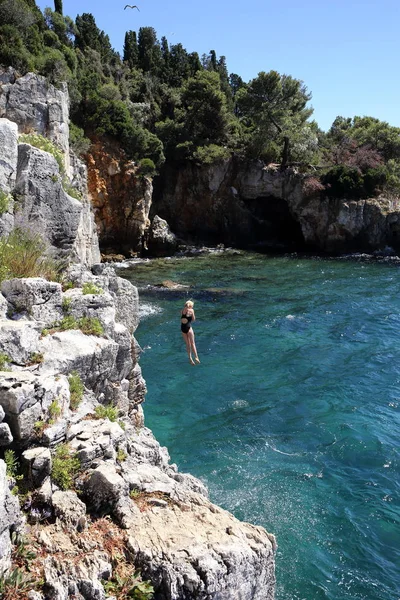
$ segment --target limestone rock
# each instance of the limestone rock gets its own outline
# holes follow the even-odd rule
[[[0,321],[0,352],[6,354],[9,358],[11,363],[23,366],[27,365],[34,354],[38,349],[40,334],[42,328],[39,324],[32,322],[28,323],[25,321],[12,321],[8,320],[3,322]]]
[[[47,422],[50,417],[50,405],[55,402],[61,415],[69,408],[69,386],[67,378],[62,376],[55,377],[46,375],[37,376],[28,371],[22,372],[13,371],[9,373],[2,373],[0,380],[0,403],[5,413],[13,436],[21,447],[25,447],[30,443],[37,441],[37,435],[34,424],[39,421]]]
[[[128,496],[129,486],[120,475],[116,472],[114,465],[102,464],[93,472],[86,486],[86,494],[90,497],[90,501],[96,509],[102,508],[108,508],[114,505],[120,500],[121,496]]]
[[[112,337],[115,329],[115,308],[113,299],[111,295],[103,290],[97,294],[83,294],[81,289],[71,289],[64,293],[64,298],[69,302],[68,314],[75,318],[86,317],[98,319],[102,325],[106,333]]]
[[[13,440],[13,436],[12,435],[8,424],[4,423],[0,423],[0,446],[7,446],[11,444]]]
[[[115,341],[93,336],[85,335],[80,330],[69,330],[46,336],[40,340],[39,349],[47,357],[41,368],[41,372],[51,374],[57,373],[68,374],[72,371],[77,371],[86,387],[95,391],[102,390],[108,381],[119,381],[119,374],[115,368],[119,348]]]
[[[7,312],[8,308],[6,299],[5,298],[1,292],[0,293],[0,319],[5,319]]]
[[[18,128],[16,124],[7,119],[0,118],[0,161],[1,165],[0,174],[0,189],[4,192],[9,192],[13,189],[16,177],[18,154]]]
[[[82,264],[88,266],[98,263],[101,259],[98,240],[97,228],[95,224],[91,204],[88,198],[87,181],[87,166],[72,152],[70,152],[70,177],[72,186],[78,190],[82,198],[82,209],[74,247],[75,254],[79,257]]]
[[[80,500],[75,492],[71,491],[56,491],[52,496],[52,503],[55,514],[58,518],[69,526],[76,527],[81,519],[85,517],[86,511],[86,505]]]
[[[10,565],[11,548],[10,531],[10,527],[15,527],[20,523],[21,519],[19,512],[19,506],[18,499],[10,493],[6,476],[6,465],[4,461],[0,459],[0,576]]]
[[[6,78],[6,82],[0,89],[0,115],[18,124],[19,133],[27,133],[34,131],[50,139],[63,150],[65,157],[65,167],[68,172],[69,166],[69,100],[67,87],[65,83],[60,90],[47,82],[45,77],[30,73],[16,79],[10,72]]]
[[[62,315],[62,289],[60,284],[55,282],[50,282],[42,278],[22,278],[14,279],[3,282],[1,289],[10,306],[10,310],[15,313],[24,313],[35,320],[40,321],[47,327],[60,319]]]
[[[175,253],[178,247],[178,242],[176,236],[171,231],[167,222],[156,215],[153,219],[149,232],[147,244],[149,255],[159,257],[163,256],[169,256]]]
[[[15,123],[0,117],[0,194],[7,199],[6,201],[8,205],[6,210],[0,214],[0,236],[7,234],[12,230],[14,224],[13,209],[14,201],[10,193],[14,186],[16,176],[18,151],[17,146],[18,129]]]
[[[72,255],[82,212],[82,203],[66,194],[62,186],[58,165],[54,157],[50,154],[27,144],[19,144],[18,149],[18,168],[15,189],[21,198],[20,209],[15,216],[15,224],[22,227],[28,223],[51,247],[54,255],[64,258]]]
[[[182,598],[218,599],[227,600],[237,599],[272,600],[274,596],[274,560],[275,540],[261,528],[237,521],[232,515],[213,505],[201,496],[192,496],[184,511],[177,502],[167,500],[167,505],[157,506],[152,497],[141,510],[131,512],[128,532],[130,536],[130,547],[144,574],[151,572],[157,597],[178,600]]]
[[[52,460],[49,448],[38,447],[36,448],[32,448],[22,453],[22,462],[27,474],[28,481],[35,487],[40,487],[45,481],[51,473],[52,464]]]

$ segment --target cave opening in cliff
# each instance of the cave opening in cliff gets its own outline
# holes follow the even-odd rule
[[[303,234],[299,223],[291,213],[287,201],[282,198],[271,196],[266,197],[261,197],[251,200],[246,200],[246,204],[255,219],[254,236],[254,241],[251,245],[255,249],[262,251],[281,251],[294,250],[299,251],[307,249]]]

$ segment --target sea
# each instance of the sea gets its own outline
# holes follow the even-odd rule
[[[141,261],[118,272],[139,288],[141,321],[135,335],[142,349],[140,364],[149,389],[144,406],[146,423],[182,472],[191,472],[208,486],[211,500],[234,514],[239,519],[260,525],[276,535],[278,546],[276,556],[277,600],[400,600],[400,266],[395,262],[372,262],[359,257],[336,259],[296,256],[271,256],[242,252],[217,252],[205,255]],[[193,299],[196,319],[193,326],[201,365],[190,366],[180,331],[180,312],[187,299]],[[158,287],[167,280],[189,287],[177,290]]]

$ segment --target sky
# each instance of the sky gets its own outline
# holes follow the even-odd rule
[[[225,55],[229,73],[237,73],[247,82],[260,72],[274,70],[303,81],[312,95],[313,117],[324,131],[329,128],[336,116],[352,117],[356,115],[376,117],[400,127],[400,0],[197,0],[134,0],[141,11],[124,9],[125,0],[63,0],[64,14],[73,18],[85,12],[92,13],[99,28],[109,35],[113,48],[122,53],[125,32],[145,26],[153,26],[160,38],[165,35],[171,44],[181,43],[190,52],[207,53],[213,48],[218,56]],[[47,5],[54,9],[53,2],[36,0],[42,11]]]

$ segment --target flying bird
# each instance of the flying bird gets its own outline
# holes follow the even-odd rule
[[[137,7],[139,6],[133,5],[127,5],[124,7],[124,11],[127,8],[131,8],[131,9],[135,8],[140,12],[139,8]]]

